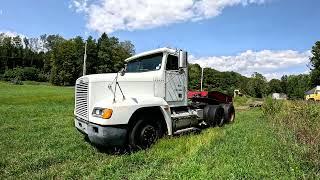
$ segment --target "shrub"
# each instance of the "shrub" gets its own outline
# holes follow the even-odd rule
[[[23,73],[22,80],[24,80],[37,81],[38,79],[38,74],[40,73],[39,70],[33,67],[24,67],[22,70],[22,75]]]
[[[263,104],[262,109],[265,115],[269,116],[273,116],[280,112],[283,106],[284,102],[282,101],[273,100],[271,97],[267,97],[264,101],[264,106]]]
[[[41,82],[48,82],[49,80],[49,75],[44,73],[39,73],[38,76],[38,81]]]
[[[33,81],[37,81],[39,80],[39,76],[40,72],[39,70],[33,67],[28,67],[20,68],[22,67],[17,67],[17,68],[6,70],[3,76],[4,80],[10,81],[17,80],[23,81],[28,80]]]

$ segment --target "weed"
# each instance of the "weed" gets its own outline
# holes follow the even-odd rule
[[[308,166],[308,168],[313,169],[316,173],[320,174],[319,170],[320,164],[320,104],[315,103],[311,102],[301,101],[278,101],[267,99],[264,104],[263,111],[267,118],[273,125],[277,129],[278,133],[284,141],[292,142],[291,146],[294,148],[295,146],[299,147],[297,151],[300,157],[301,161],[305,161]]]

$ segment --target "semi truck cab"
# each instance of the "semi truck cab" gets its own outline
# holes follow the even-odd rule
[[[221,125],[226,122],[232,122],[235,117],[235,111],[232,102],[232,97],[226,95],[218,92],[197,93],[199,92],[188,93],[188,57],[186,51],[167,48],[158,49],[138,54],[126,59],[126,65],[124,69],[117,73],[97,74],[83,76],[77,79],[75,87],[75,100],[74,119],[75,127],[86,136],[93,144],[105,146],[120,146],[129,144],[130,146],[143,149],[149,147],[158,139],[165,135],[171,136],[180,131],[190,128],[200,128]]]

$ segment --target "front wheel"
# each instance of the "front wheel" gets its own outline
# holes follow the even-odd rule
[[[141,149],[145,149],[149,147],[157,141],[158,138],[159,140],[160,135],[160,131],[158,126],[155,124],[142,119],[136,122],[132,128],[129,135],[129,144],[135,148]]]

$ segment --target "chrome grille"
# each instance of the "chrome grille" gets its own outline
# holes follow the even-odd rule
[[[76,115],[78,115],[87,120],[88,120],[88,85],[89,87],[88,82],[82,81],[84,80],[80,80],[80,82],[76,84],[76,104],[75,102],[76,110]]]

